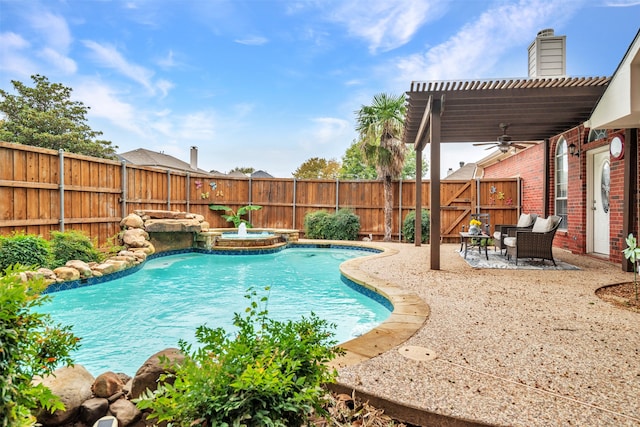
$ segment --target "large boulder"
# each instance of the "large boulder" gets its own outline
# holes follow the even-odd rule
[[[143,219],[138,215],[134,213],[132,213],[122,219],[120,223],[120,226],[124,228],[143,228],[144,224]]]
[[[44,409],[40,410],[37,415],[38,422],[44,425],[51,426],[57,426],[71,421],[78,415],[82,403],[92,397],[91,387],[94,381],[94,377],[81,365],[75,365],[72,367],[65,367],[55,370],[53,374],[43,377],[34,377],[34,384],[42,384],[50,389],[54,395],[57,395],[65,406],[65,411],[56,410],[52,413]]]
[[[85,278],[93,276],[92,275],[92,271],[90,267],[86,262],[79,260],[68,260],[65,265],[66,267],[70,267],[75,269],[79,272],[81,277]]]
[[[122,238],[125,245],[131,248],[135,248],[144,247],[144,246],[148,239],[148,234],[145,230],[141,229],[128,229],[123,233]]]
[[[113,396],[113,395],[122,391],[124,387],[124,383],[118,375],[110,371],[102,374],[97,377],[94,382],[92,386],[92,390],[93,394],[97,397],[107,398]]]
[[[109,410],[118,421],[118,426],[126,427],[132,424],[136,421],[141,417],[141,413],[139,409],[131,401],[124,399],[118,399],[109,405]]]
[[[131,389],[131,395],[132,399],[138,398],[146,389],[153,391],[157,389],[159,379],[161,374],[166,373],[175,373],[175,370],[170,366],[176,363],[182,363],[185,355],[181,353],[179,349],[173,348],[168,348],[157,353],[148,358],[138,370],[133,378]],[[168,367],[160,360],[166,358],[169,363]]]
[[[77,269],[70,267],[63,266],[58,268],[54,269],[54,273],[55,273],[58,279],[65,281],[76,280],[80,279],[80,273]]]
[[[109,401],[105,398],[92,398],[83,402],[80,408],[78,418],[83,424],[87,426],[91,426],[100,418],[106,415],[109,409]]]
[[[117,268],[115,264],[107,262],[106,262],[93,267],[93,272],[94,276],[101,276],[113,273],[113,272],[117,271]]]
[[[193,219],[150,219],[145,222],[145,230],[150,233],[152,232],[156,233],[171,232],[201,232],[202,229],[200,221]]]

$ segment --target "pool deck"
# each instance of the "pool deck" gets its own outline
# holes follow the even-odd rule
[[[476,425],[538,426],[575,425],[602,426],[640,426],[640,314],[617,308],[599,299],[594,292],[600,286],[633,280],[633,274],[622,272],[618,265],[562,251],[553,252],[556,257],[581,269],[560,271],[473,269],[456,252],[458,244],[441,245],[441,270],[429,270],[430,246],[416,247],[412,244],[372,242],[366,245],[385,248],[388,252],[345,262],[342,267],[343,273],[357,282],[371,285],[394,301],[395,311],[389,321],[362,337],[344,344],[349,353],[334,364],[339,367],[338,389],[351,390],[380,405],[391,415],[413,424],[457,426]]]

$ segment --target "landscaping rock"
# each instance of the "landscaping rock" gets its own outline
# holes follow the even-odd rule
[[[56,411],[52,414],[46,410],[42,409],[37,413],[37,420],[44,425],[55,426],[72,421],[79,414],[81,404],[91,397],[91,386],[94,381],[94,377],[81,365],[75,365],[72,367],[65,367],[55,370],[53,374],[43,377],[35,377],[33,381],[36,385],[40,383],[51,389],[52,393],[58,396],[66,409],[63,411]]]
[[[39,273],[46,279],[51,280],[51,279],[55,279],[56,277],[55,273],[50,269],[46,268],[40,268],[36,271]]]
[[[148,232],[201,232],[202,229],[200,221],[193,219],[151,219],[145,222],[145,230]]]
[[[92,398],[83,402],[80,408],[78,417],[79,421],[83,423],[88,426],[92,426],[98,419],[106,415],[109,409],[109,403],[107,399],[103,398]]]
[[[93,394],[97,397],[107,398],[123,390],[124,384],[118,375],[110,371],[102,374],[97,377],[94,382],[92,386],[92,390]]]
[[[65,265],[66,267],[70,267],[75,269],[79,272],[81,277],[85,278],[93,276],[92,275],[92,271],[90,267],[86,262],[79,260],[69,260]]]
[[[69,267],[58,267],[53,271],[57,278],[64,281],[77,280],[80,278],[80,273],[77,269]]]
[[[138,215],[134,213],[132,213],[122,219],[120,223],[120,226],[126,228],[143,228],[144,224],[143,219]]]
[[[153,391],[157,389],[159,377],[164,373],[174,373],[175,371],[171,368],[165,368],[164,363],[159,360],[163,356],[173,363],[180,363],[184,360],[184,356],[179,349],[173,348],[168,348],[157,353],[148,358],[136,373],[133,379],[131,387],[131,395],[132,399],[138,398],[146,389]]]
[[[109,410],[118,421],[118,426],[126,427],[137,421],[141,416],[141,412],[137,408],[134,403],[128,400],[124,399],[118,399],[109,405]]]
[[[112,273],[116,271],[116,266],[112,263],[107,262],[100,264],[93,268],[94,275],[98,276],[97,275],[96,272],[100,274],[101,275],[106,275]]]
[[[144,246],[148,239],[148,234],[145,230],[141,229],[129,229],[124,232],[122,237],[124,244],[131,248],[145,247]]]

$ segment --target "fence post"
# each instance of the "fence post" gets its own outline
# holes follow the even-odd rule
[[[167,174],[167,210],[171,211],[171,173],[169,169],[166,170]]]
[[[292,216],[293,218],[292,229],[295,229],[296,225],[296,209],[297,185],[297,180],[294,176],[293,181],[293,195],[292,206],[293,212]]]
[[[336,178],[336,197],[335,202],[336,206],[335,209],[336,213],[338,212],[339,208],[339,178]]]
[[[249,186],[248,203],[246,204],[251,205],[252,205],[252,178],[253,177],[249,176]],[[249,223],[252,223],[253,221],[252,216],[252,212],[253,211],[249,210]]]
[[[191,173],[187,172],[186,177],[186,189],[185,193],[186,197],[186,211],[189,212],[190,210],[190,174]]]
[[[121,168],[122,183],[121,188],[121,212],[123,219],[127,214],[127,209],[128,187],[128,177],[126,164],[126,160],[122,160],[121,163],[122,167]]]
[[[402,219],[402,186],[403,182],[401,177],[399,183],[399,219],[398,223],[399,225],[399,229],[398,234],[400,243],[402,240],[402,228],[403,224]]]
[[[65,189],[64,180],[64,150],[60,148],[58,152],[59,154],[59,189],[60,217],[59,221],[60,227],[60,231],[64,233],[65,224],[64,219],[65,215],[64,204],[64,187]]]

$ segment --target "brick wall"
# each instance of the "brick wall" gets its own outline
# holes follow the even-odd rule
[[[562,225],[556,234],[554,245],[578,254],[585,254],[587,250],[587,215],[591,198],[587,191],[587,151],[608,145],[612,132],[605,138],[587,143],[588,130],[581,125],[550,139],[547,160],[548,173],[545,173],[545,149],[544,144],[533,146],[510,157],[485,168],[483,177],[488,178],[522,177],[522,212],[534,212],[546,217],[555,213],[555,178],[555,156],[557,144],[564,138],[568,146],[573,143],[581,151],[579,156],[568,155],[568,214],[567,223]],[[610,159],[610,250],[609,261],[617,263],[622,262],[622,250],[626,247],[625,236],[622,235],[624,209],[624,163],[627,159],[618,160]],[[633,233],[638,234],[638,211],[637,200],[633,200]],[[640,159],[628,159],[637,162],[640,169]],[[543,211],[546,199],[547,212]],[[544,178],[549,179],[545,187]],[[637,190],[636,197],[640,197]]]

